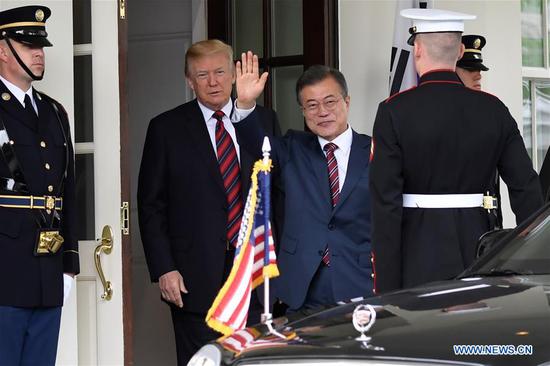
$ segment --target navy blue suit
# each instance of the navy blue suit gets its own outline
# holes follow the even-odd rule
[[[340,195],[339,203],[333,208],[331,203],[326,158],[319,143],[317,136],[309,132],[290,131],[282,138],[271,138],[274,173],[274,186],[280,190],[284,197],[284,217],[282,225],[282,233],[278,245],[278,264],[281,275],[274,280],[274,295],[293,309],[298,309],[303,306],[314,276],[321,265],[321,260],[324,249],[328,244],[331,253],[330,282],[327,286],[331,289],[334,300],[338,301],[372,294],[373,283],[372,278],[370,226],[369,169],[370,137],[354,132],[346,177]],[[260,131],[254,128],[250,118],[236,124],[237,131],[241,132],[240,136],[247,139],[256,139],[256,145],[247,142],[247,146],[254,146],[259,149]]]

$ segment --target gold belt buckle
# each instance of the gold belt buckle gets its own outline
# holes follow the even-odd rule
[[[59,231],[40,231],[36,250],[36,254],[42,255],[47,254],[55,254],[59,250],[63,243],[64,239],[59,233]]]
[[[45,208],[49,210],[53,210],[55,207],[55,197],[51,196],[45,196]]]
[[[489,210],[493,210],[498,208],[498,199],[495,197],[488,195],[484,195],[483,198],[483,208]]]

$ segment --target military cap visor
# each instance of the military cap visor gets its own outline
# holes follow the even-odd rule
[[[25,6],[7,10],[0,12],[0,39],[8,38],[25,44],[42,47],[48,47],[52,45],[47,38],[47,33],[45,27],[46,21],[51,14],[50,9],[44,6]]]

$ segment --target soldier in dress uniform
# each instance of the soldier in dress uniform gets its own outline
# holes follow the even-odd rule
[[[467,87],[479,90],[481,90],[481,80],[482,78],[481,71],[487,71],[490,69],[484,65],[481,51],[486,43],[486,39],[480,35],[464,35],[462,38],[462,42],[465,48],[462,58],[457,61],[456,66],[456,72],[463,83]]]
[[[414,45],[414,58],[416,69],[420,76],[418,87],[397,94],[380,103],[374,126],[370,185],[373,205],[373,235],[372,243],[374,254],[375,288],[378,293],[453,277],[461,272],[474,260],[477,239],[491,227],[488,212],[496,207],[493,197],[483,196],[491,185],[497,168],[508,187],[511,203],[517,222],[523,221],[543,204],[537,175],[528,156],[516,123],[506,107],[497,97],[465,87],[455,72],[455,66],[464,49],[461,40],[465,19],[473,19],[473,16],[434,9],[405,9],[400,15],[413,19],[410,42]]]
[[[46,6],[24,6],[0,12],[0,365],[55,365],[62,304],[70,289],[74,277],[79,271],[79,261],[75,227],[75,200],[74,159],[67,114],[60,104],[32,87],[32,82],[43,78],[45,63],[43,47],[53,46],[47,39],[45,23],[51,13]]]

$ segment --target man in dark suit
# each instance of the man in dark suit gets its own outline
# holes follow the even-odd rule
[[[140,229],[151,280],[159,283],[162,298],[170,304],[176,339],[178,365],[186,365],[191,356],[204,344],[221,335],[206,326],[205,317],[216,295],[224,283],[231,269],[244,201],[247,194],[254,157],[246,152],[230,120],[248,114],[237,101],[231,100],[231,91],[235,78],[232,49],[219,40],[208,40],[193,44],[186,53],[185,72],[188,83],[198,98],[155,117],[149,125],[139,175],[138,198]],[[279,128],[274,112],[264,109],[259,111],[261,128],[272,134],[279,134]],[[259,308],[249,317],[249,322],[259,322]],[[246,91],[258,89],[255,85],[243,80]],[[239,99],[243,92],[238,90]]]
[[[55,365],[62,305],[72,283],[72,277],[79,272],[78,246],[76,238],[74,160],[67,114],[61,105],[32,87],[32,82],[43,78],[45,63],[43,47],[52,46],[46,37],[45,23],[51,13],[46,6],[26,6],[0,12],[0,268],[0,365]]]
[[[376,292],[383,292],[454,277],[471,264],[475,257],[476,241],[491,227],[490,212],[496,208],[493,197],[484,195],[493,186],[496,168],[508,187],[511,204],[518,223],[524,220],[543,204],[537,175],[528,156],[516,123],[504,104],[495,96],[465,87],[453,70],[464,49],[460,39],[465,20],[474,16],[433,9],[409,9],[401,11],[402,15],[413,19],[410,43],[414,42],[414,58],[416,69],[420,76],[418,87],[393,96],[380,103],[374,126],[370,185],[373,203],[373,242]]]
[[[340,71],[326,66],[314,65],[304,72],[297,81],[296,89],[298,102],[302,109],[309,132],[289,131],[284,138],[271,138],[275,186],[279,186],[284,197],[284,215],[281,237],[278,244],[278,262],[280,276],[274,280],[274,294],[293,311],[302,311],[348,299],[372,294],[372,277],[370,227],[369,169],[370,137],[353,131],[348,122],[350,99],[345,79]],[[258,152],[263,136],[261,131],[249,120],[236,123],[237,130],[250,145]],[[242,65],[249,64],[250,60],[243,57]]]

